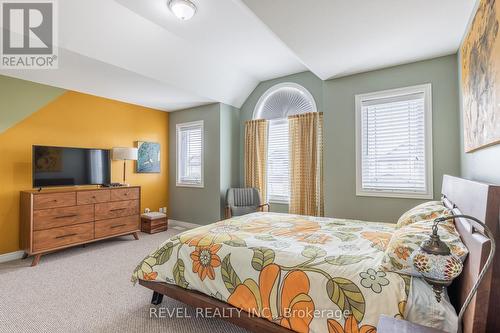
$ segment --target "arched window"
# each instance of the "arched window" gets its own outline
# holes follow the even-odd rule
[[[288,82],[275,85],[266,91],[259,99],[254,110],[253,119],[265,119],[269,121],[268,138],[267,167],[267,185],[268,201],[276,203],[289,203],[289,147],[288,124],[288,116],[304,113],[317,112],[315,100],[308,90],[302,86],[295,83]]]

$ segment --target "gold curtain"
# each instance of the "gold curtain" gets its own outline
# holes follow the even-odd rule
[[[245,123],[245,141],[244,145],[245,163],[244,169],[245,175],[245,186],[258,188],[261,195],[262,203],[266,202],[266,182],[267,150],[268,130],[267,121],[262,119],[250,120]]]
[[[289,212],[293,214],[309,215],[314,216],[324,216],[323,173],[323,113],[317,112],[289,116],[290,171],[290,201]]]

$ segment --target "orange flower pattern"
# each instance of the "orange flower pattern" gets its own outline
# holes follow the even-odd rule
[[[257,219],[250,224],[241,226],[241,230],[252,233],[266,233],[274,236],[293,237],[300,235],[310,234],[320,230],[321,226],[317,222],[307,219],[304,217],[294,217],[276,221],[271,219]]]
[[[380,265],[394,226],[381,223],[363,223],[346,220],[272,213],[253,213],[190,230],[173,237],[139,263],[131,278],[135,283],[138,279],[172,283],[184,288],[194,289],[209,295],[216,295],[221,300],[294,331],[323,333],[328,332],[375,332],[375,326],[381,313],[397,316],[400,312],[399,303],[406,300],[408,282],[403,280],[400,274],[376,271],[377,276],[360,274]],[[349,312],[347,319],[320,314],[325,308]]]
[[[351,315],[345,320],[344,327],[337,321],[333,319],[329,319],[327,322],[328,329],[328,333],[377,333],[376,327],[369,325],[364,325],[360,326],[356,319]]]
[[[322,233],[318,233],[314,232],[316,233],[303,233],[297,236],[296,238],[298,241],[310,244],[324,244],[332,239],[332,237],[326,234]]]
[[[305,273],[297,270],[286,273],[281,284],[280,283],[282,272],[280,267],[275,264],[270,264],[261,271],[258,285],[253,279],[248,279],[238,285],[228,299],[228,303],[249,312],[276,322],[285,327],[298,332],[308,332],[314,309],[314,303],[312,299],[308,294],[310,287],[309,279]],[[305,315],[296,315],[300,313]],[[281,289],[281,293],[277,292]]]
[[[240,229],[238,226],[226,224],[225,221],[222,221],[210,226],[195,229],[188,231],[184,233],[179,236],[181,242],[189,245],[190,246],[208,246],[212,244],[218,244],[226,242],[235,241],[241,239],[237,236],[234,235],[240,231]]]
[[[368,231],[366,232],[361,232],[361,236],[366,239],[371,241],[373,247],[374,247],[382,251],[384,251],[386,248],[392,236],[392,234],[391,233],[383,232],[372,232]]]
[[[156,280],[156,279],[158,275],[158,273],[156,272],[152,272],[150,273],[144,273],[143,275],[143,279],[147,281],[152,281]]]
[[[194,273],[198,273],[199,278],[203,281],[207,277],[212,280],[216,279],[215,278],[215,273],[214,268],[218,267],[222,264],[220,258],[217,254],[222,245],[219,244],[206,247],[196,247],[196,250],[192,252],[190,256],[192,260],[192,268]]]
[[[403,260],[409,259],[408,258],[410,254],[410,249],[404,246],[399,246],[395,249],[395,253],[397,257]]]
[[[451,211],[445,207],[441,201],[430,201],[419,205],[411,209],[402,215],[399,219],[397,223],[397,228],[407,226],[420,221],[428,221],[431,223],[435,219],[441,216],[447,215],[451,214]]]

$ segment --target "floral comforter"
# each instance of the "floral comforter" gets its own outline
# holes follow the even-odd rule
[[[382,223],[371,223],[349,220],[270,213],[253,213],[187,231],[170,239],[143,260],[133,273],[133,283],[139,279],[171,283],[186,288],[196,290],[224,301],[234,306],[299,332],[376,332],[376,325],[381,314],[398,317],[403,317],[411,282],[410,276],[377,270],[394,229],[393,225]]]

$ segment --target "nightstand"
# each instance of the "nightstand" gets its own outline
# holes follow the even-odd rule
[[[444,333],[444,332],[436,329],[412,323],[408,321],[404,320],[397,319],[388,316],[382,315],[379,320],[377,327],[377,333],[396,333],[394,332],[401,333]]]
[[[147,233],[152,234],[168,230],[168,219],[166,215],[162,213],[156,212],[151,212],[149,213],[145,213],[141,215],[141,231]]]

